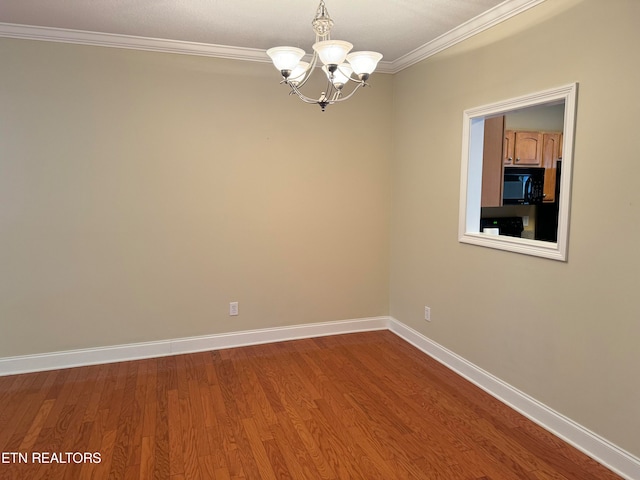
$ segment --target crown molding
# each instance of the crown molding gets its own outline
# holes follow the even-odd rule
[[[0,37],[6,37],[35,40],[129,49],[223,58],[250,61],[271,62],[264,50],[248,48],[184,41],[85,31],[48,27],[0,23]]]
[[[451,30],[422,46],[406,54],[392,62],[390,73],[396,73],[446,49],[451,47],[500,23],[544,2],[546,0],[506,0],[495,7],[472,19]]]
[[[185,41],[154,38],[47,27],[24,25],[0,22],[0,37],[6,37],[33,40],[58,42],[159,52],[213,57],[229,59],[270,63],[265,50]],[[381,61],[376,72],[393,74],[429,57],[545,1],[546,0],[506,0],[495,7],[392,62]]]

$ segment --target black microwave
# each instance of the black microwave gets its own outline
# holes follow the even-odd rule
[[[544,177],[545,169],[541,167],[505,167],[504,171],[503,192],[503,205],[532,204],[542,204],[544,197]]]

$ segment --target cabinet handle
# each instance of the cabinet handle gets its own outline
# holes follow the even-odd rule
[[[516,158],[516,160],[514,161],[519,162],[520,160],[520,158]]]

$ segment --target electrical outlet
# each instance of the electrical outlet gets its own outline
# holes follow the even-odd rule
[[[425,306],[424,309],[424,317],[425,321],[431,321],[430,308],[431,307]]]
[[[235,302],[230,302],[229,307],[229,315],[232,316],[237,316],[239,313],[239,306],[237,301]]]

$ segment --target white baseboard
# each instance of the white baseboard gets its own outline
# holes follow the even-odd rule
[[[389,330],[484,390],[491,395],[586,454],[627,480],[640,480],[640,459],[634,456],[538,401],[393,318],[385,316],[281,327],[123,345],[57,352],[35,355],[0,358],[0,376],[31,372],[165,356],[314,337],[377,330]]]
[[[83,366],[133,360],[229,348],[338,334],[388,329],[389,317],[373,317],[357,319],[288,326],[200,336],[112,346],[73,350],[40,354],[0,358],[0,376]]]
[[[584,453],[627,480],[640,480],[640,459],[636,457],[582,426],[494,376],[411,328],[390,317],[389,330],[482,389],[494,397]]]

